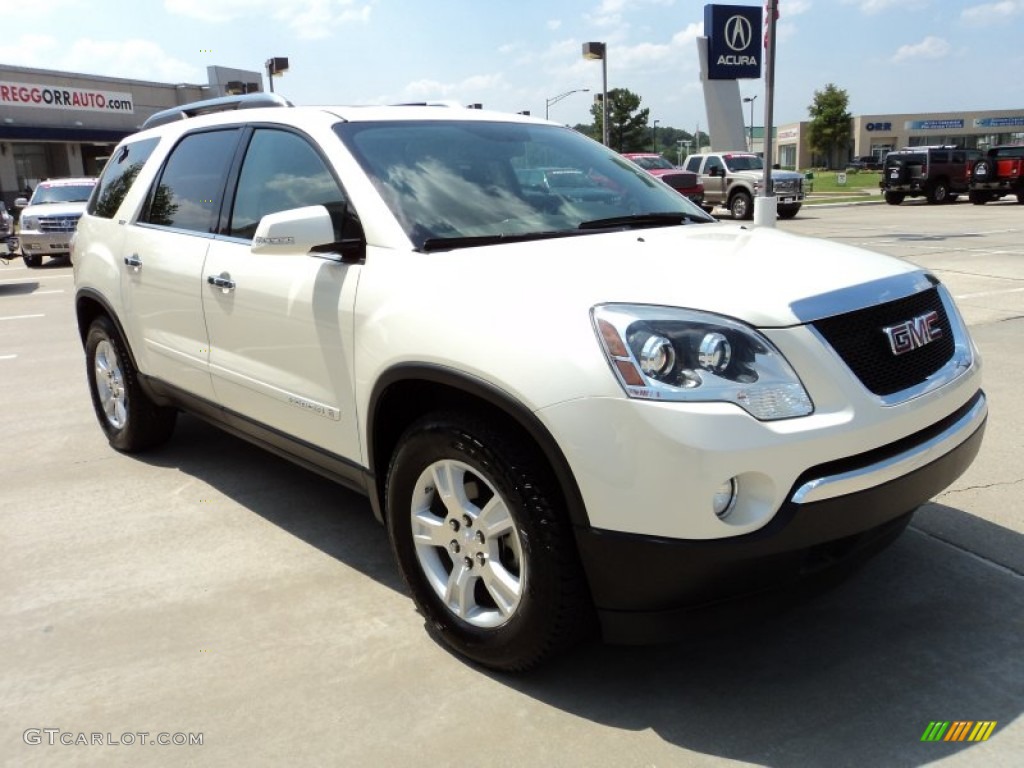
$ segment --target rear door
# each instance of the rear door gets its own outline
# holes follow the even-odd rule
[[[128,225],[121,251],[123,255],[121,287],[125,309],[123,321],[142,371],[199,397],[213,400],[213,390],[208,368],[209,346],[202,304],[203,265],[217,225],[229,167],[242,131],[236,127],[185,134],[172,150],[151,187],[138,219]]]

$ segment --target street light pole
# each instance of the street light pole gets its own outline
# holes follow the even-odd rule
[[[602,140],[605,147],[610,145],[609,134],[608,114],[607,61],[606,42],[589,42],[583,44],[583,58],[590,60],[601,60],[602,64]]]
[[[570,95],[580,92],[589,92],[589,88],[583,88],[581,89],[573,89],[550,98],[546,99],[545,110],[545,119],[549,119],[549,107],[564,99]]]
[[[743,100],[745,103],[750,102],[750,129],[749,133],[750,137],[749,147],[749,151],[754,152],[754,103],[758,97],[756,94],[749,97],[744,97]]]
[[[653,143],[653,151],[656,155],[658,151],[657,142],[657,127],[660,121],[658,118],[653,121],[652,135]]]

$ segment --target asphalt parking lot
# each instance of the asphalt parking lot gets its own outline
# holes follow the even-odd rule
[[[169,445],[147,456],[125,457],[109,449],[92,413],[73,316],[71,267],[58,261],[30,271],[18,260],[0,268],[0,526],[4,542],[0,562],[0,760],[6,765],[724,766],[913,766],[922,764],[1017,766],[1024,751],[1024,469],[1021,464],[1024,423],[1017,379],[1024,363],[1024,208],[1011,201],[987,205],[809,207],[779,228],[889,253],[933,270],[955,294],[984,357],[991,418],[980,457],[961,479],[918,513],[906,534],[851,581],[795,611],[723,636],[646,649],[592,645],[524,677],[495,676],[458,660],[430,639],[396,572],[385,537],[362,498],[188,417]],[[922,732],[934,720],[997,721],[992,737],[984,743],[921,742]]]

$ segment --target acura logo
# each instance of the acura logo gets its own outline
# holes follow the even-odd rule
[[[729,48],[737,52],[746,50],[750,45],[752,38],[752,28],[751,23],[748,18],[742,15],[734,15],[728,19],[725,25],[724,32],[724,39]]]
[[[938,326],[939,316],[935,310],[895,325],[882,328],[883,333],[887,336],[891,350],[894,356],[898,356],[924,346],[934,340],[943,337],[943,329]]]

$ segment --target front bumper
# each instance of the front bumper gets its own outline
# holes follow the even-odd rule
[[[606,641],[627,643],[663,640],[679,636],[691,628],[751,610],[764,612],[808,588],[831,583],[832,577],[844,575],[897,537],[916,508],[949,485],[970,465],[979,450],[987,417],[987,402],[980,389],[967,403],[945,419],[892,445],[812,468],[798,478],[782,508],[764,528],[738,537],[703,540],[670,539],[589,528],[577,530],[580,552]]]
[[[23,253],[27,253],[31,255],[48,255],[65,254],[69,252],[70,243],[75,231],[71,230],[66,232],[27,232],[23,231],[19,234],[20,244]]]

